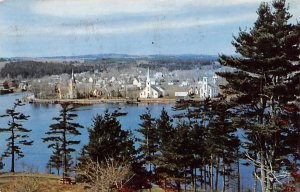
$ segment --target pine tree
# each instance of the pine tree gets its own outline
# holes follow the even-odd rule
[[[231,174],[232,170],[232,165],[237,162],[239,157],[235,155],[239,150],[239,146],[240,142],[237,135],[232,118],[233,114],[230,112],[231,106],[230,104],[223,100],[219,100],[212,103],[213,108],[212,109],[213,116],[211,120],[208,125],[207,144],[208,151],[211,155],[211,162],[215,162],[216,166],[215,170],[216,174],[215,179],[215,184],[211,183],[211,187],[218,191],[218,181],[219,171],[222,175],[223,182],[222,187],[222,191],[226,191],[226,187],[227,187],[229,183],[228,179]]]
[[[53,148],[53,153],[50,157],[47,165],[49,168],[55,168],[57,172],[57,176],[58,175],[60,174],[60,170],[63,164],[62,163],[62,153],[61,148],[58,142],[57,142]]]
[[[134,141],[131,135],[130,131],[122,130],[120,122],[117,119],[115,113],[110,114],[108,110],[106,110],[103,115],[96,115],[93,119],[93,123],[92,127],[88,129],[89,135],[89,143],[85,146],[83,150],[87,157],[89,157],[92,161],[100,163],[105,163],[106,160],[111,158],[118,162],[129,162],[131,163],[135,154]]]
[[[140,116],[141,121],[142,119],[142,123],[139,124],[140,126],[138,130],[136,131],[142,134],[142,138],[137,139],[140,143],[139,152],[141,152],[144,157],[144,159],[145,163],[149,165],[149,173],[152,174],[155,172],[155,159],[157,154],[158,148],[158,133],[155,124],[155,119],[151,116],[150,109],[146,107],[146,112]],[[152,169],[152,165],[154,166],[154,170],[153,170]]]
[[[164,107],[161,112],[160,116],[156,121],[157,136],[158,146],[158,153],[155,158],[155,162],[157,165],[156,173],[160,179],[164,178],[166,180],[165,181],[169,178],[170,172],[173,169],[170,169],[168,158],[168,154],[171,143],[172,138],[173,140],[174,133],[174,129],[172,123],[173,122],[167,111],[166,111]]]
[[[48,145],[48,148],[53,148],[55,151],[58,144],[59,147],[62,154],[63,170],[63,176],[69,175],[68,174],[71,162],[71,158],[70,154],[76,150],[71,146],[74,145],[78,145],[80,142],[80,140],[73,140],[74,136],[78,136],[82,134],[77,130],[84,127],[79,124],[74,122],[73,121],[75,117],[76,119],[77,115],[73,106],[67,103],[63,103],[65,104],[61,104],[61,108],[59,117],[55,117],[52,119],[58,122],[51,125],[50,126],[50,130],[45,133],[49,136],[41,139],[45,142],[50,142],[52,143]]]
[[[274,0],[272,4],[262,3],[257,11],[258,17],[250,31],[240,31],[239,36],[234,38],[233,44],[237,51],[242,57],[236,57],[221,55],[219,60],[222,65],[233,67],[238,70],[232,72],[218,73],[227,80],[228,84],[223,87],[225,93],[235,95],[233,102],[236,102],[237,106],[235,110],[240,111],[239,116],[241,124],[246,132],[246,136],[248,140],[247,147],[248,152],[247,157],[252,161],[259,173],[255,173],[261,182],[262,191],[272,191],[274,186],[274,182],[278,181],[276,175],[280,170],[286,168],[282,161],[288,161],[288,155],[296,152],[289,150],[281,150],[286,148],[287,135],[291,134],[289,124],[283,124],[281,120],[288,114],[283,106],[293,99],[294,87],[289,86],[298,70],[299,70],[299,44],[300,34],[295,25],[288,22],[291,17],[285,4],[285,0]]]
[[[161,112],[160,116],[156,121],[156,127],[158,135],[158,140],[159,146],[162,145],[170,139],[170,133],[171,133],[173,128],[172,124],[172,120],[165,109],[164,107]]]
[[[190,169],[192,160],[193,160],[193,155],[190,150],[191,150],[191,144],[190,140],[191,136],[191,130],[189,124],[185,121],[181,121],[179,122],[178,122],[172,133],[172,137],[173,137],[168,143],[168,145],[163,152],[163,156],[166,162],[165,168],[167,168],[167,174],[168,172],[170,178],[173,178],[173,180],[176,184],[177,191],[181,191],[181,184],[183,183],[186,190],[187,182],[188,184],[187,179],[191,176],[191,172],[187,171]]]
[[[11,156],[11,172],[15,172],[15,160],[16,160],[15,156],[17,155],[18,159],[24,157],[24,154],[21,149],[21,145],[29,146],[33,144],[33,141],[28,140],[29,136],[28,133],[32,131],[31,130],[23,127],[22,122],[28,120],[29,116],[27,116],[20,112],[16,111],[17,107],[23,106],[24,105],[21,101],[17,99],[14,103],[14,105],[11,109],[7,109],[5,115],[1,115],[1,117],[6,117],[11,119],[8,122],[8,128],[0,128],[0,132],[7,132],[10,136],[6,139],[7,143],[7,148],[3,155],[4,157],[8,157]]]
[[[192,155],[190,162],[191,170],[194,170],[191,179],[193,183],[193,188],[196,192],[197,177],[200,181],[201,187],[207,189],[207,184],[211,185],[212,177],[213,165],[210,160],[211,160],[211,154],[209,151],[209,145],[208,138],[210,137],[208,129],[208,125],[214,115],[214,111],[212,109],[212,102],[210,98],[205,99],[205,100],[197,102],[187,102],[176,104],[172,109],[181,111],[181,113],[173,116],[181,121],[184,120],[190,129],[189,147],[190,154]],[[197,175],[198,172],[201,175]]]

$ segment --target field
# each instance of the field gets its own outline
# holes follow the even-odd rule
[[[62,184],[60,181],[61,177],[56,175],[51,174],[29,173],[19,173],[15,174],[9,173],[5,173],[0,175],[0,192],[32,192],[36,191],[49,192],[85,192],[84,188],[82,184],[68,185],[70,184]],[[156,186],[150,191],[153,192],[163,192],[164,190]],[[143,192],[147,192],[151,190],[143,190]]]
[[[76,185],[62,184],[60,181],[60,177],[55,175],[47,174],[42,174],[34,173],[36,174],[19,173],[15,174],[9,173],[5,173],[0,175],[0,191],[3,192],[16,192],[33,191],[54,192],[84,192],[84,189],[82,185]]]

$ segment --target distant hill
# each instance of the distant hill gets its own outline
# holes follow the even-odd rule
[[[75,73],[87,72],[88,71],[92,72],[96,70],[99,71],[103,71],[112,68],[120,70],[127,69],[133,67],[137,67],[154,69],[165,68],[171,71],[176,70],[188,70],[200,68],[206,65],[213,65],[213,67],[217,67],[216,62],[219,56],[207,55],[195,55],[191,54],[179,55],[151,55],[141,56],[122,54],[97,54],[93,55],[69,56],[45,57],[39,57],[35,58],[25,57],[20,57],[10,58],[1,65],[0,61],[0,77],[5,77],[9,76],[15,78],[15,77],[30,78],[39,78],[48,75],[57,75],[65,73],[70,74],[73,69]]]
[[[15,60],[40,60],[38,61],[47,60],[90,60],[109,59],[136,59],[157,60],[203,60],[210,61],[217,60],[218,56],[216,55],[200,55],[192,54],[172,55],[138,55],[118,54],[87,54],[89,55],[68,56],[64,56],[44,57],[13,57],[8,59]]]

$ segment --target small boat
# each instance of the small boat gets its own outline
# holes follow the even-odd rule
[[[131,100],[127,100],[126,103],[127,104],[133,104],[138,105],[138,102],[136,101]]]

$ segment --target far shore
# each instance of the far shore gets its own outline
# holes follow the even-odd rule
[[[154,98],[144,99],[132,100],[128,100],[124,98],[118,98],[102,99],[104,98],[98,99],[36,99],[38,98],[32,99],[28,99],[27,97],[26,101],[30,103],[46,103],[44,104],[57,103],[59,104],[64,103],[68,103],[84,105],[100,104],[105,103],[120,103],[138,105],[136,104],[155,103],[163,103],[167,104],[170,103],[174,103],[179,99],[173,98]]]

